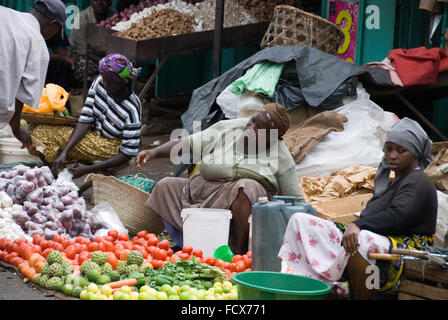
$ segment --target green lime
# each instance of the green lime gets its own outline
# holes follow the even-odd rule
[[[111,278],[107,275],[103,274],[104,275],[100,275],[97,280],[97,283],[103,285],[111,282]]]
[[[89,270],[86,275],[88,280],[91,282],[97,283],[100,276],[100,273],[98,271],[94,270]]]
[[[62,291],[65,295],[69,296],[72,296],[73,294],[74,288],[72,284],[66,284],[62,287]]]

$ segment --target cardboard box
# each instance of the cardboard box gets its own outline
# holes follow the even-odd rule
[[[373,195],[372,193],[367,193],[360,195],[347,197],[338,199],[331,200],[319,203],[312,204],[317,210],[316,216],[318,217],[336,222],[347,224],[359,218],[359,214],[365,206],[368,201]]]

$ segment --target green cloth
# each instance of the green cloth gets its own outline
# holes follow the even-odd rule
[[[258,63],[248,69],[244,75],[232,83],[232,85],[229,89],[231,92],[237,95],[244,93],[245,91],[249,91],[263,94],[267,96],[272,98],[277,84],[284,68],[284,64],[280,64],[274,63],[267,61],[262,62]]]

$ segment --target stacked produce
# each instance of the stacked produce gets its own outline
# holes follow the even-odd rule
[[[215,9],[216,1],[212,0],[196,1],[197,0],[187,1],[180,0],[162,1],[147,0],[142,2],[137,6],[133,6],[99,23],[98,25],[118,31],[117,36],[125,36],[122,32],[128,31],[137,28],[142,35],[134,39],[143,39],[143,32],[146,30],[153,30],[145,39],[153,38],[160,34],[164,36],[186,33],[186,31],[181,33],[174,30],[170,32],[166,26],[172,18],[168,14],[159,18],[159,25],[153,21],[156,17],[155,13],[168,9],[174,10],[180,14],[187,16],[194,21],[192,24],[193,30],[187,32],[197,32],[200,31],[213,30],[215,26]],[[233,0],[225,0],[224,17],[224,27],[229,27],[259,22],[256,18],[243,7]],[[136,34],[137,30],[131,33]]]
[[[234,272],[251,271],[251,251],[244,256],[235,255],[231,263],[209,257],[203,257],[201,250],[186,246],[174,253],[167,240],[160,241],[155,234],[142,231],[130,240],[127,234],[120,234],[115,230],[110,230],[107,236],[97,237],[93,240],[82,237],[71,240],[59,235],[49,241],[37,234],[33,236],[32,243],[23,238],[12,241],[0,237],[0,260],[17,267],[25,277],[43,288],[57,291],[67,295],[89,300],[105,299],[112,300],[182,300],[213,299],[237,299],[236,287],[229,280]]]
[[[0,172],[0,189],[3,199],[9,196],[9,201],[5,200],[8,206],[10,202],[12,210],[4,209],[9,211],[9,218],[19,225],[26,234],[31,237],[36,234],[41,235],[47,240],[51,240],[56,235],[62,235],[69,238],[79,236],[91,238],[96,231],[101,228],[101,225],[95,223],[93,213],[87,210],[84,199],[79,197],[77,191],[70,188],[54,179],[52,172],[47,166],[30,168],[24,165],[19,165],[14,167],[10,171]],[[18,205],[13,207],[12,204]]]
[[[121,32],[116,33],[115,35],[120,37],[138,40],[142,40],[154,38],[164,37],[194,32],[194,26],[196,23],[193,17],[183,14],[178,11],[171,9],[162,9],[162,10],[154,12],[137,23],[132,24],[131,28]]]

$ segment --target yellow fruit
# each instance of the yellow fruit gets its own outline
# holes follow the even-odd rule
[[[139,298],[139,293],[134,291],[130,293],[130,300],[138,300]]]
[[[87,288],[87,291],[93,293],[97,293],[99,290],[98,286],[94,283],[90,283]]]
[[[82,290],[80,294],[80,299],[85,300],[87,300],[87,295],[88,291],[86,290]]]
[[[100,290],[100,292],[101,294],[106,296],[109,297],[112,293],[112,288],[108,285],[103,285]]]
[[[156,297],[157,300],[167,300],[168,298],[167,294],[164,292],[157,292]]]

